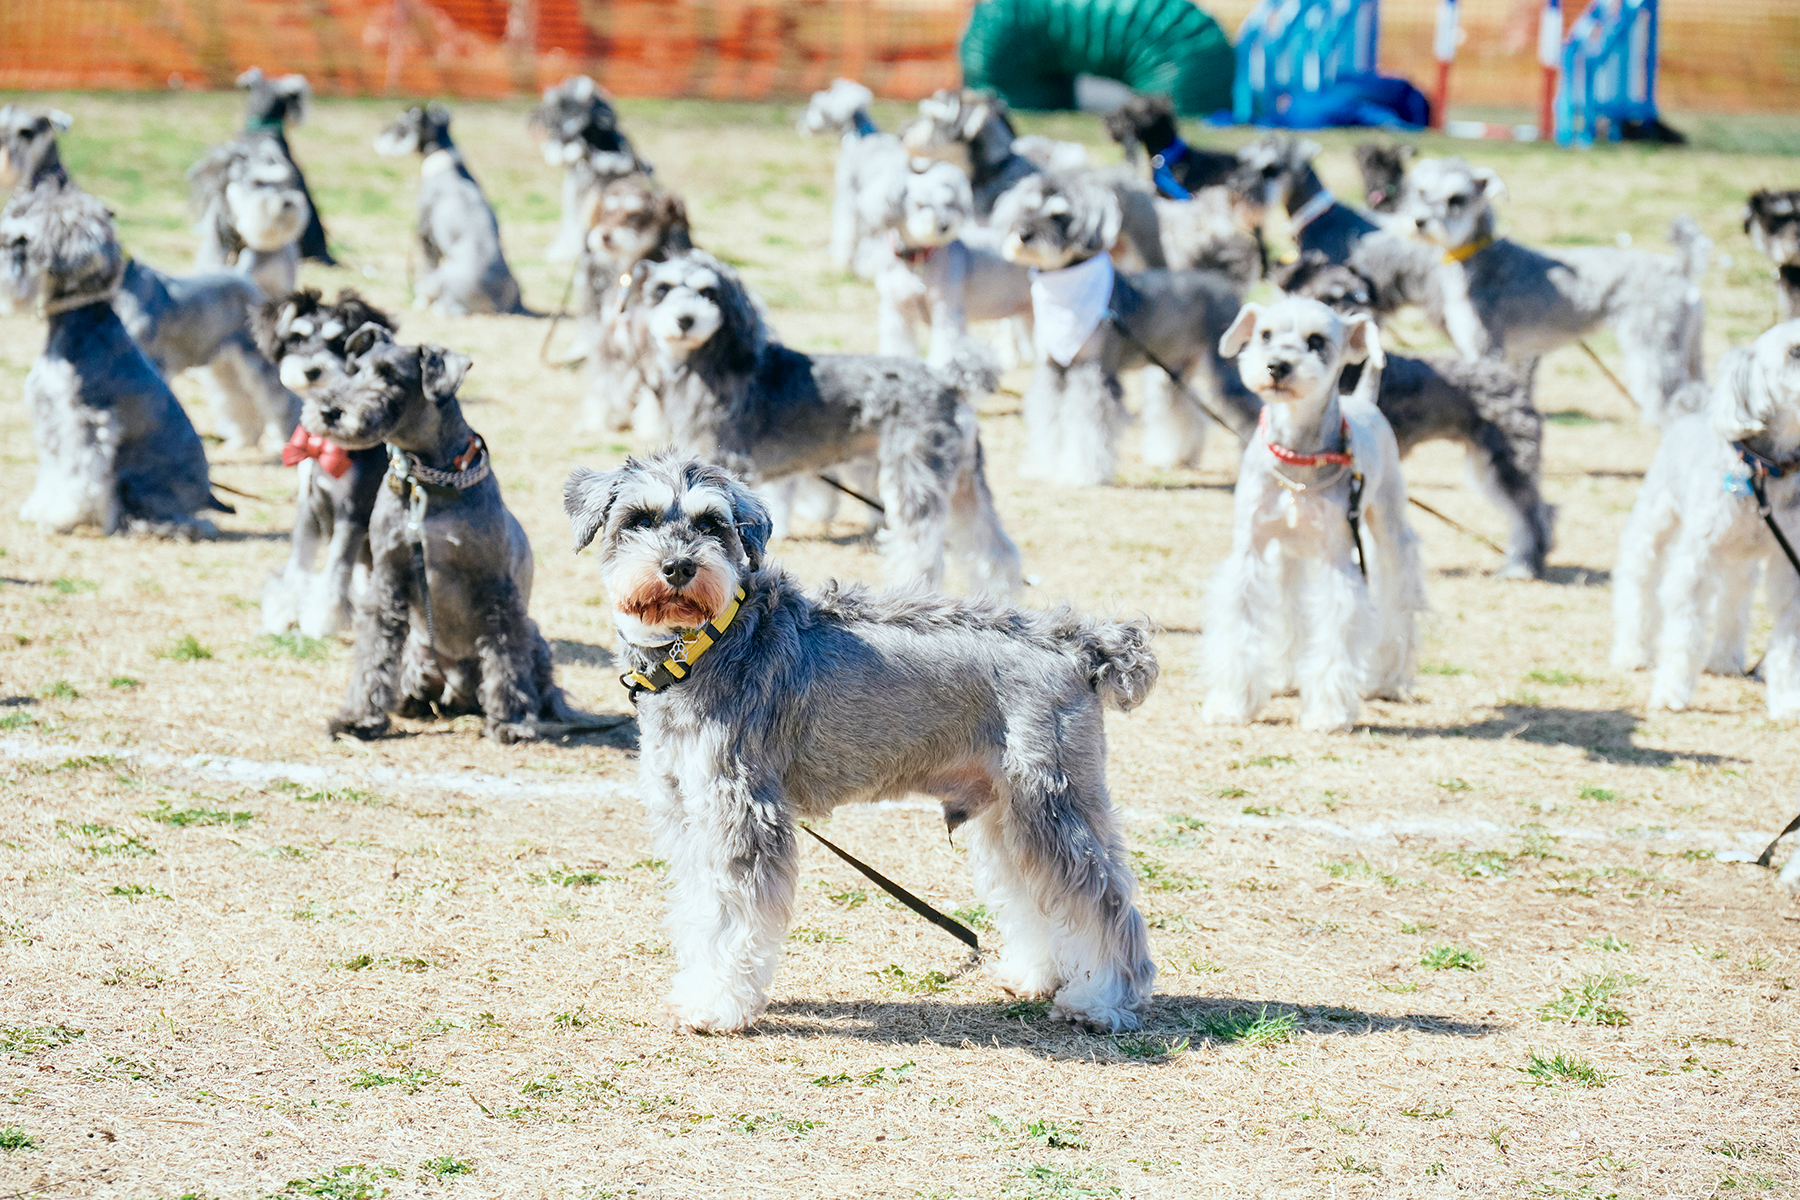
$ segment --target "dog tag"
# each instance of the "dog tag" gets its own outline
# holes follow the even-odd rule
[[[1722,490],[1726,494],[1743,498],[1751,498],[1753,493],[1748,476],[1740,475],[1733,471],[1727,471],[1723,477]]]

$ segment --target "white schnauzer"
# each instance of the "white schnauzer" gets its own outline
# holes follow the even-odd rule
[[[244,130],[245,135],[264,135],[276,142],[293,167],[300,188],[310,210],[307,224],[298,241],[298,249],[303,258],[328,266],[337,265],[328,248],[328,238],[315,202],[284,134],[288,123],[299,125],[305,121],[312,94],[310,84],[304,75],[292,74],[270,78],[258,67],[253,66],[236,78],[237,87],[247,91]]]
[[[864,277],[872,277],[887,256],[878,241],[878,231],[871,217],[884,207],[881,194],[886,180],[896,171],[908,171],[910,157],[898,137],[881,131],[867,112],[874,94],[862,84],[840,77],[826,90],[814,93],[796,126],[807,137],[836,133],[842,140],[836,166],[829,246],[832,263],[840,269],[854,269]]]
[[[798,861],[796,820],[824,818],[838,805],[923,793],[941,798],[949,828],[968,827],[975,876],[1006,943],[994,973],[1014,995],[1054,998],[1053,1016],[1109,1032],[1138,1027],[1156,972],[1105,780],[1104,706],[1126,711],[1143,701],[1158,676],[1146,627],[1085,618],[1064,607],[1045,613],[909,590],[885,593],[830,583],[808,596],[779,565],[763,562],[768,516],[750,490],[715,466],[667,454],[606,473],[577,468],[564,487],[577,550],[598,539],[601,568],[637,708],[642,750],[640,779],[658,854],[670,862],[669,927],[678,964],[667,1009],[677,1030],[728,1032],[746,1029],[762,1013],[793,909]]]
[[[645,326],[658,345],[664,411],[674,444],[760,484],[869,456],[877,458],[886,525],[879,535],[892,582],[940,584],[948,551],[958,559],[971,590],[1011,595],[1022,587],[1018,551],[1000,524],[985,477],[976,415],[966,393],[993,383],[991,367],[964,357],[942,371],[914,359],[852,354],[805,355],[780,344],[764,324],[748,291],[730,268],[700,250],[659,264],[639,263],[625,299],[648,307]]]
[[[1790,558],[1800,539],[1800,319],[1768,329],[1750,347],[1731,350],[1722,361],[1707,412],[1688,415],[1668,426],[1622,536],[1614,576],[1614,666],[1622,671],[1655,665],[1650,707],[1682,710],[1690,703],[1701,670],[1738,677],[1744,672],[1752,602],[1759,574],[1766,573],[1766,604],[1774,626],[1763,667],[1770,718],[1800,718],[1800,570]],[[1708,623],[1715,627],[1708,651]]]
[[[1704,378],[1701,338],[1705,313],[1699,285],[1711,245],[1689,218],[1677,217],[1668,234],[1678,253],[1674,258],[1614,247],[1569,247],[1547,252],[1496,236],[1493,202],[1506,193],[1498,176],[1491,168],[1474,168],[1461,159],[1425,159],[1409,169],[1397,217],[1444,251],[1435,275],[1440,312],[1431,313],[1465,358],[1500,357],[1525,370],[1545,352],[1574,342],[1603,326],[1613,329],[1624,356],[1623,377],[1644,421],[1657,425],[1680,414],[1690,383]]]
[[[1779,321],[1800,319],[1800,190],[1775,191],[1763,189],[1749,195],[1743,224],[1754,245],[1772,261],[1777,290]]]
[[[312,215],[303,181],[282,144],[270,136],[248,134],[214,149],[188,171],[194,206],[202,213],[198,228],[202,243],[196,255],[196,267],[203,271],[234,269],[251,277],[266,296],[284,295],[294,288],[301,256],[298,243]]]
[[[528,116],[528,127],[541,141],[541,153],[550,166],[563,166],[562,217],[557,238],[545,253],[551,261],[568,261],[580,254],[596,194],[608,183],[631,175],[652,173],[653,165],[639,156],[617,125],[617,117],[606,93],[588,76],[578,74],[544,90],[541,104]]]
[[[1368,316],[1341,318],[1320,301],[1290,296],[1271,305],[1248,304],[1221,341],[1221,354],[1237,357],[1242,379],[1265,403],[1257,437],[1244,455],[1236,487],[1233,547],[1209,587],[1202,645],[1206,692],[1201,716],[1208,724],[1244,724],[1254,719],[1272,694],[1299,688],[1302,729],[1347,731],[1357,717],[1362,696],[1406,699],[1415,674],[1416,619],[1425,606],[1416,539],[1405,518],[1406,498],[1395,435],[1375,405],[1383,362],[1377,325]],[[1338,382],[1345,365],[1364,364],[1356,392],[1341,397]]]

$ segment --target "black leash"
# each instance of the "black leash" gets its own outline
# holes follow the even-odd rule
[[[1784,837],[1800,829],[1800,815],[1796,815],[1765,849],[1754,864],[1760,867],[1771,867],[1774,852],[1777,845]]]
[[[430,653],[447,692],[451,684],[438,651],[425,550],[424,521],[429,499],[458,500],[463,490],[481,481],[490,471],[487,449],[479,437],[472,435],[470,451],[474,454],[470,466],[460,471],[449,472],[427,467],[415,460],[411,454],[389,444],[390,462],[387,480],[390,487],[408,508],[404,530],[411,550],[411,571],[424,609]]]
[[[1754,451],[1741,441],[1733,445],[1750,470],[1749,483],[1756,501],[1758,515],[1762,518],[1796,572],[1800,574],[1800,557],[1775,520],[1766,490],[1766,479],[1771,476],[1780,479],[1794,464],[1783,466]]]
[[[1352,469],[1347,512],[1347,517],[1352,535],[1356,559],[1360,573],[1366,585],[1368,577],[1366,561],[1360,539],[1360,503],[1363,491],[1364,479],[1362,474]]]
[[[801,827],[829,850],[916,914],[955,937],[978,955],[981,951],[977,936],[971,929],[940,911],[840,848],[804,823]]]
[[[1187,399],[1198,406],[1210,417],[1224,428],[1241,437],[1234,425],[1228,421],[1209,403],[1188,387],[1178,375],[1129,330],[1122,318],[1109,306],[1105,313],[1105,317],[1118,333],[1153,365],[1164,373],[1179,392]]]
[[[885,508],[883,504],[846,485],[832,476],[823,472],[819,472],[815,474],[819,480],[859,501],[873,510],[885,516]]]

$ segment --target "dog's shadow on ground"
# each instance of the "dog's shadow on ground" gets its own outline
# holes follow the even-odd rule
[[[1345,1007],[1237,997],[1158,996],[1145,1008],[1143,1028],[1119,1035],[1094,1034],[1050,1018],[1048,1001],[1026,1001],[996,1004],[936,1003],[929,1000],[882,1002],[784,1001],[771,1004],[756,1030],[774,1036],[856,1039],[890,1045],[927,1042],[955,1049],[972,1043],[1020,1049],[1051,1061],[1096,1061],[1122,1064],[1172,1062],[1185,1052],[1224,1049],[1234,1046],[1275,1047],[1318,1036],[1359,1036],[1400,1031],[1459,1038],[1490,1036],[1505,1025],[1425,1013],[1386,1015]]]
[[[1577,566],[1549,566],[1540,582],[1562,586],[1589,587],[1610,587],[1611,571]],[[1482,569],[1463,567],[1436,568],[1432,573],[1435,577],[1444,579],[1487,578],[1491,573]]]
[[[549,639],[554,663],[558,665],[609,668],[613,666],[615,661],[612,651],[605,647],[567,639]]]
[[[1596,710],[1510,703],[1496,704],[1499,715],[1484,721],[1450,726],[1412,726],[1370,725],[1374,732],[1402,738],[1433,737],[1490,740],[1510,739],[1541,745],[1564,745],[1583,749],[1590,761],[1665,767],[1681,762],[1712,766],[1745,761],[1734,756],[1639,747],[1630,741],[1642,718],[1626,709]]]

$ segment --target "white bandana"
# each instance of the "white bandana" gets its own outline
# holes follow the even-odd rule
[[[1041,353],[1063,367],[1070,363],[1104,317],[1109,304],[1115,276],[1114,265],[1109,254],[1100,253],[1082,263],[1052,271],[1032,271],[1031,294],[1037,346]]]

